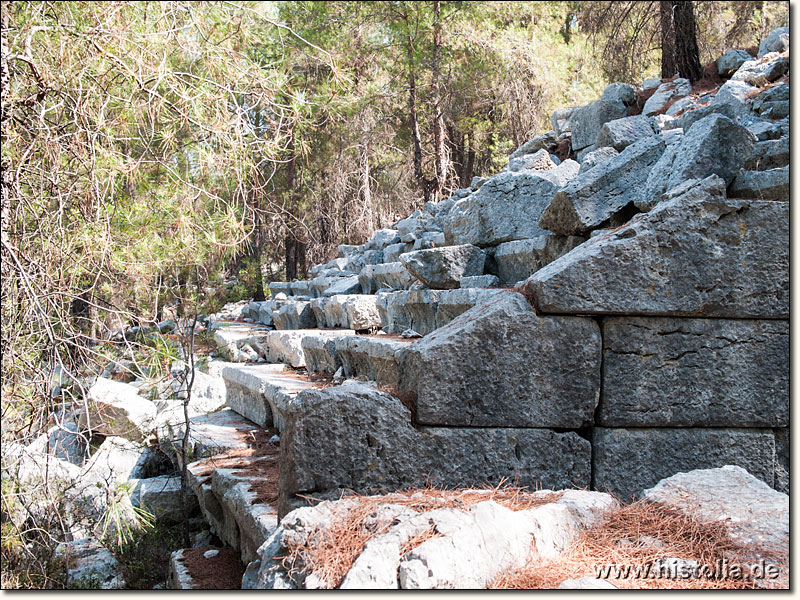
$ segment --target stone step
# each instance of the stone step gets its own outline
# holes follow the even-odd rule
[[[195,460],[225,454],[247,452],[250,442],[263,428],[241,416],[231,409],[224,409],[219,411],[194,417],[189,420],[189,435],[187,453],[191,460]],[[171,442],[173,449],[176,452],[179,464],[182,464],[181,447],[183,436],[183,427],[179,425]]]
[[[188,482],[197,497],[203,516],[218,537],[240,553],[245,562],[252,560],[257,549],[278,525],[276,513],[279,445],[269,441],[275,433],[274,429],[255,432],[242,448],[205,458],[187,465]]]
[[[295,329],[291,330],[277,330],[261,332],[246,338],[241,339],[236,343],[242,347],[249,347],[255,352],[257,357],[261,357],[270,362],[285,363],[297,368],[305,366],[305,357],[301,344],[303,338],[309,336],[316,336],[321,338],[328,339],[344,335],[355,335],[355,330],[351,329]]]
[[[408,347],[414,340],[391,336],[345,336],[334,339],[334,346],[335,356],[341,364],[345,376],[351,378],[364,379],[375,382],[379,385],[396,386],[398,382],[399,372],[397,354],[398,350]]]
[[[377,297],[373,295],[355,294],[343,294],[330,297],[311,299],[310,306],[316,319],[316,327],[321,328],[346,328],[354,330],[372,330],[380,328],[381,324],[380,316],[377,307]]]
[[[227,405],[241,415],[264,427],[275,426],[280,432],[283,424],[283,417],[291,402],[299,391],[313,387],[313,383],[299,376],[283,364],[254,364],[252,365],[230,365],[223,368],[222,373],[227,392],[226,399]],[[306,336],[312,339],[327,339],[317,336]]]
[[[447,290],[432,290],[428,289],[401,291],[382,294],[378,294],[377,308],[380,315],[383,332],[390,334],[398,334],[408,329],[412,329],[422,335],[426,335],[436,329],[445,325],[474,306],[490,301],[497,296],[498,290],[479,288],[463,288]]]
[[[216,322],[213,337],[219,352],[226,360],[237,362],[246,362],[257,358],[257,353],[251,348],[244,346],[243,341],[251,337],[257,332],[265,328],[253,324],[227,321]]]

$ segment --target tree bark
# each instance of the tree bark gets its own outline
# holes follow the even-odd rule
[[[659,4],[660,14],[661,44],[661,78],[671,78],[676,74],[675,55],[675,37],[673,13],[673,6],[674,2],[671,0],[660,0]]]
[[[422,150],[417,109],[417,95],[416,80],[414,71],[413,50],[413,42],[410,35],[407,42],[408,75],[409,89],[409,115],[414,151],[414,169],[415,177],[423,192],[424,202],[430,201],[432,195],[433,181],[425,178],[424,175],[422,161]]]
[[[441,4],[440,0],[433,0],[433,7],[434,18],[433,27],[432,81],[433,97],[434,121],[433,123],[434,141],[435,191],[435,199],[440,199],[446,186],[448,164],[447,150],[445,140],[445,131],[442,107],[441,72],[441,51],[442,47],[441,20]]]
[[[699,57],[699,50],[696,38],[696,25],[692,1],[674,1],[673,21],[675,36],[675,60],[677,69],[681,76],[687,78],[693,83],[701,79],[703,75]]]

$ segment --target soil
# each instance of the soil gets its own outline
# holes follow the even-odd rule
[[[218,549],[220,553],[211,558],[205,558],[204,553],[212,548],[191,548],[184,549],[182,562],[192,577],[192,589],[213,590],[222,590],[241,589],[241,581],[245,568],[240,559],[238,552],[232,549],[226,548]]]

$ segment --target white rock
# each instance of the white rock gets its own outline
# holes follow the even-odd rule
[[[120,436],[135,440],[143,439],[152,429],[158,412],[154,403],[138,395],[136,388],[127,384],[99,377],[88,392],[89,399],[88,414],[85,409],[80,412],[79,427],[109,436]]]

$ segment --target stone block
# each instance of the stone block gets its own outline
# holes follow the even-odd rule
[[[397,386],[398,381],[398,362],[395,353],[400,349],[408,346],[411,342],[407,340],[390,339],[383,336],[348,336],[337,338],[334,342],[336,356],[341,362],[345,376],[349,378],[362,378],[370,381],[374,381],[379,385]]]
[[[771,429],[711,428],[638,428],[634,429],[595,427],[592,434],[593,489],[610,492],[623,500],[641,496],[643,491],[675,473],[701,469],[708,469],[731,465],[740,466],[769,485],[773,484],[775,445],[774,435]]]
[[[599,397],[601,345],[599,328],[593,320],[581,318],[537,317],[521,293],[495,291],[493,299],[462,314],[450,323],[408,346],[402,353],[400,384],[402,389],[416,396],[417,417],[420,424],[481,427],[542,427],[579,428],[592,423],[594,411]]]
[[[738,174],[731,183],[728,190],[730,196],[738,198],[750,198],[758,200],[775,200],[787,203],[790,199],[789,172],[789,166],[761,171],[745,171]]]
[[[675,190],[649,213],[636,216],[629,224],[609,233],[595,237],[535,273],[525,284],[534,299],[538,311],[543,313],[715,317],[738,318],[787,318],[789,285],[788,255],[789,241],[788,203],[725,199],[723,180],[713,176],[701,182],[692,182]]]
[[[789,422],[789,321],[768,320],[688,319],[625,317],[612,317],[603,320],[603,387],[597,415],[600,425],[633,427],[787,427]]]
[[[597,228],[602,228],[616,217],[624,214],[637,197],[640,189],[647,180],[648,173],[664,151],[665,144],[662,138],[654,135],[640,140],[624,149],[620,154],[579,175],[558,191],[540,217],[539,226],[561,235],[581,235]]]
[[[468,244],[416,251],[401,255],[400,260],[406,270],[429,287],[435,289],[450,289],[459,288],[461,277],[482,275],[485,258],[485,253],[478,247]]]
[[[648,117],[641,115],[637,115],[613,120],[606,123],[602,126],[595,142],[595,146],[599,148],[606,147],[611,147],[620,152],[630,145],[642,138],[655,135],[658,131],[658,129],[653,118]]]

